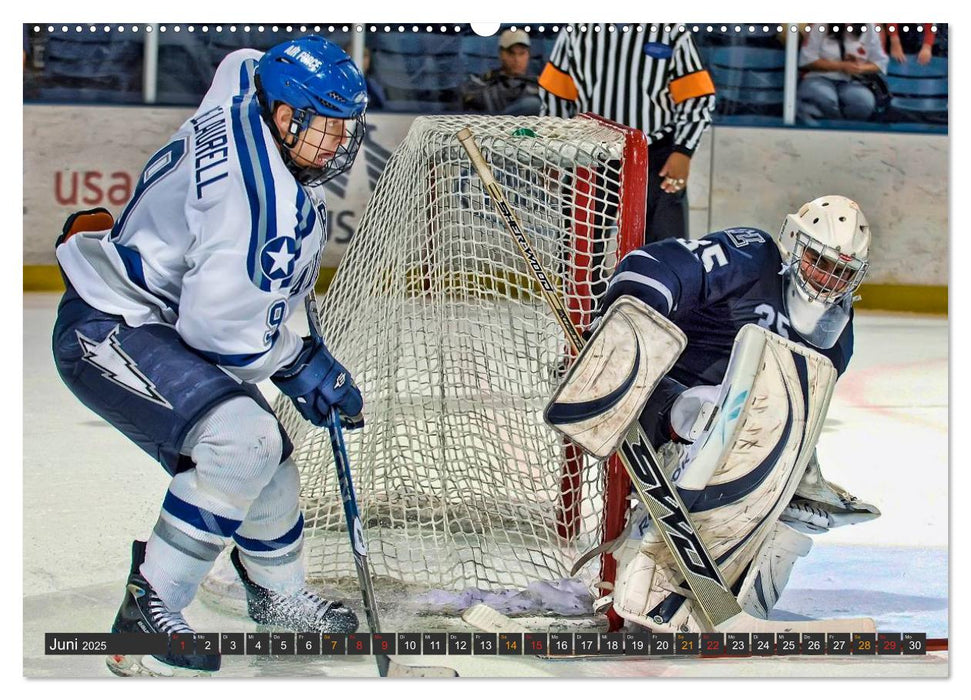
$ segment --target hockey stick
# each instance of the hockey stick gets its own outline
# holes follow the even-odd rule
[[[381,633],[370,571],[367,560],[367,549],[362,522],[360,518],[338,409],[332,406],[327,425],[332,447],[346,521],[349,533],[365,616],[372,634]],[[458,672],[451,668],[438,666],[409,666],[392,661],[387,654],[374,653],[376,663],[380,677],[458,677]],[[318,340],[322,340],[315,293],[312,288],[305,299],[305,308],[312,337]]]
[[[696,601],[702,625],[717,631],[761,629],[768,623],[744,612],[722,576],[720,569],[695,529],[682,499],[662,470],[660,462],[639,421],[635,421],[617,452],[639,496],[646,507]],[[579,353],[585,342],[558,296],[556,290],[531,246],[517,218],[506,201],[490,168],[476,144],[471,129],[465,128],[458,132],[457,138],[466,151],[505,227],[515,240],[523,258],[540,287],[545,298],[573,349]],[[851,622],[862,627],[856,630],[862,632],[875,628],[871,619]]]

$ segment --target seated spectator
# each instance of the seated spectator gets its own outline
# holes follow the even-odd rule
[[[879,34],[869,24],[864,31],[862,25],[814,25],[800,51],[799,66],[804,75],[797,89],[797,115],[799,120],[808,124],[816,124],[819,120],[838,119],[865,121],[886,108],[890,97],[884,76],[889,60],[881,45]]]
[[[893,59],[900,63],[908,63],[907,54],[917,53],[917,64],[926,66],[931,60],[935,35],[932,30],[933,24],[927,23],[922,25],[924,31],[916,32],[918,25],[890,24],[884,24],[885,49]],[[905,27],[910,31],[903,31]]]
[[[506,30],[500,35],[499,44],[500,68],[481,75],[471,75],[461,89],[462,110],[509,115],[538,115],[540,111],[538,76],[528,74],[530,38],[523,30]]]

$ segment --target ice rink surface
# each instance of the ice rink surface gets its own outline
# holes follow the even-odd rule
[[[949,523],[948,424],[948,322],[946,318],[860,312],[856,319],[856,353],[837,389],[818,448],[824,476],[883,511],[878,520],[816,536],[814,549],[797,566],[776,611],[781,618],[874,616],[880,631],[925,632],[928,637],[948,637],[948,527]],[[58,294],[29,293],[23,300],[23,668],[25,677],[110,678],[100,656],[55,657],[43,655],[44,632],[107,632],[121,600],[132,538],[148,536],[169,482],[159,466],[78,402],[62,384],[54,368],[49,344]],[[533,658],[426,657],[422,663],[449,663],[465,677],[593,677],[628,678],[666,676],[719,677],[947,677],[949,656],[937,653],[922,657],[871,658],[793,657],[782,659],[704,660],[610,659],[550,661]],[[225,656],[220,677],[374,677],[372,658],[343,657],[339,660]],[[198,631],[256,631],[255,623],[218,613],[198,601],[187,609],[187,619]],[[385,629],[395,631],[393,614],[385,617]]]

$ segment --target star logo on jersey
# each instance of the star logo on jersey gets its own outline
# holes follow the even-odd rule
[[[153,403],[169,409],[173,408],[152,382],[138,369],[133,359],[124,352],[117,339],[118,327],[117,325],[102,342],[93,341],[76,331],[79,343],[84,353],[82,359],[100,370],[103,377],[115,384]]]
[[[293,275],[296,256],[296,243],[294,238],[286,236],[279,236],[266,243],[262,249],[260,258],[262,270],[265,276],[271,280],[277,281],[285,279]]]

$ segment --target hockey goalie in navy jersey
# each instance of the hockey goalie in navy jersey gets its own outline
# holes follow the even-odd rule
[[[246,589],[249,614],[257,622],[295,631],[350,632],[357,628],[356,615],[340,602],[328,601],[306,589],[302,559],[303,519],[298,503],[299,475],[290,455],[293,446],[255,383],[270,378],[309,421],[322,426],[332,407],[338,408],[348,428],[362,425],[363,398],[349,374],[320,341],[301,337],[284,324],[315,283],[327,230],[322,184],[350,169],[364,136],[367,89],[362,73],[343,50],[321,37],[307,36],[261,51],[234,51],[222,61],[198,110],[146,164],[128,204],[114,223],[106,210],[79,213],[69,218],[55,251],[67,285],[53,333],[53,351],[59,373],[74,395],[162,464],[172,479],[149,539],[133,543],[131,573],[112,632],[193,633],[182,614],[225,545],[233,543],[231,559]],[[109,656],[108,667],[118,675],[202,675],[219,669],[220,656],[183,655],[151,656]],[[126,485],[137,481],[137,464],[120,480]]]
[[[694,240],[673,239],[647,245],[623,257],[610,283],[601,307],[606,309],[627,294],[639,300],[677,326],[687,341],[683,351],[648,399],[640,421],[652,443],[659,448],[679,486],[689,477],[698,455],[691,450],[711,426],[737,335],[746,324],[754,324],[825,356],[839,376],[845,371],[853,353],[853,299],[867,271],[870,229],[857,203],[841,196],[823,196],[802,206],[796,214],[788,215],[777,238],[754,228],[731,228]],[[787,583],[795,561],[808,553],[812,540],[804,534],[824,532],[834,526],[877,518],[880,512],[823,478],[811,444],[805,449],[805,472],[776,477],[795,489],[791,499],[774,506],[772,524],[756,519],[762,483],[773,477],[766,468],[736,478],[716,471],[706,482],[719,497],[688,504],[706,541],[726,557],[755,533],[762,539],[745,562],[733,562],[728,582],[747,612],[766,619]],[[618,555],[619,570],[613,597],[614,609],[624,618],[658,631],[698,631],[690,600],[664,546],[643,510],[632,511],[631,530]],[[777,499],[784,487],[764,492]]]

